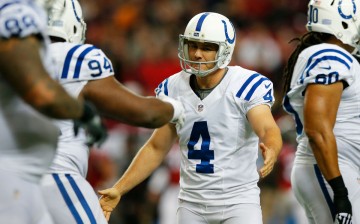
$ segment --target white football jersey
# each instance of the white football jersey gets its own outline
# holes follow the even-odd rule
[[[339,46],[324,43],[307,48],[301,52],[295,66],[290,88],[291,89],[284,98],[284,109],[294,117],[296,124],[296,128],[298,145],[296,155],[296,162],[307,163],[316,163],[316,161],[303,128],[304,120],[303,112],[304,104],[304,95],[307,85],[314,83],[319,84],[328,85],[338,81],[342,81],[348,85],[344,90],[341,97],[341,101],[338,109],[334,131],[335,136],[338,149],[339,162],[349,162],[360,168],[360,96],[360,78],[359,74],[360,68],[359,62],[349,53]]]
[[[50,45],[50,51],[54,57],[55,61],[56,71],[55,73],[59,81],[69,94],[76,98],[89,80],[102,79],[114,75],[113,68],[111,62],[101,50],[90,44],[81,44],[79,45],[71,43],[62,42],[60,43],[54,43]],[[74,136],[73,124],[73,120],[60,120],[55,122],[60,129],[61,133],[59,140],[57,152],[53,163],[49,171],[51,173],[79,173],[84,177],[86,177],[88,162],[89,150],[85,143],[86,138],[84,131],[80,131],[77,137]]]
[[[245,203],[259,203],[259,189],[257,185],[259,178],[256,163],[258,155],[258,147],[259,139],[252,129],[246,117],[247,112],[253,107],[263,104],[271,107],[274,101],[272,82],[267,78],[253,71],[247,70],[238,66],[229,66],[227,73],[222,80],[203,101],[196,95],[190,86],[190,74],[183,72],[178,73],[163,81],[156,90],[157,95],[162,92],[167,95],[182,102],[185,108],[186,121],[183,127],[177,131],[181,153],[180,188],[179,198],[191,202],[201,203],[207,205],[219,205]]]
[[[55,152],[57,139],[59,132],[57,127],[53,125],[52,121],[35,110],[21,99],[6,82],[3,78],[0,71],[0,169],[18,174],[29,180],[38,182],[41,176],[50,164]],[[51,58],[48,53],[47,45],[50,39],[43,33],[46,27],[46,16],[42,9],[36,6],[32,1],[18,0],[2,0],[0,3],[0,39],[6,39],[14,37],[19,38],[24,38],[31,35],[38,35],[42,37],[40,40],[43,44],[40,53],[45,67],[51,75]]]

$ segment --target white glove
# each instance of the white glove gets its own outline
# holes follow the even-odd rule
[[[185,119],[184,107],[183,106],[181,102],[165,95],[164,93],[161,93],[156,97],[163,101],[169,103],[173,106],[174,110],[173,118],[172,118],[170,122],[173,123],[175,123],[177,128],[179,129],[180,128],[184,125]]]

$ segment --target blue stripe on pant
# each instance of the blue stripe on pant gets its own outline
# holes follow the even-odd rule
[[[320,170],[317,164],[314,164],[314,170],[318,181],[324,196],[330,210],[333,220],[335,220],[335,209],[334,204],[328,191],[326,187],[326,185],[324,181]]]
[[[84,223],[75,207],[74,203],[72,202],[68,193],[65,188],[64,184],[62,183],[60,179],[59,174],[52,174],[53,177],[65,201],[67,205],[75,219],[77,224],[82,224]],[[80,190],[75,181],[71,176],[70,174],[65,174],[66,177],[73,189],[77,197],[85,211],[89,219],[91,224],[96,224],[96,221],[94,216],[86,200]]]

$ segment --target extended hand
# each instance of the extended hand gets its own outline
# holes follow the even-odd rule
[[[120,192],[115,188],[109,188],[104,190],[98,191],[99,194],[102,195],[99,200],[99,201],[105,217],[107,221],[109,221],[111,213],[115,208],[119,202],[121,198]]]
[[[273,169],[274,165],[277,160],[277,157],[275,151],[270,148],[266,147],[264,143],[260,143],[259,145],[264,159],[264,165],[260,170],[260,177],[263,178],[267,176]]]

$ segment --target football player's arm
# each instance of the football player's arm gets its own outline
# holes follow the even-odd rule
[[[309,84],[306,90],[304,102],[304,129],[309,141],[311,147],[320,170],[334,192],[334,204],[336,216],[336,220],[335,223],[343,223],[344,219],[349,221],[345,223],[351,223],[352,208],[351,203],[348,197],[348,192],[339,169],[336,139],[333,130],[336,122],[336,118],[344,86],[343,82],[338,82],[328,85]]]
[[[247,114],[247,118],[253,129],[259,138],[260,142],[259,146],[262,152],[264,159],[264,166],[260,170],[260,176],[263,178],[269,174],[273,169],[274,165],[276,162],[282,146],[281,132],[274,119],[269,106],[267,105],[259,105],[249,110]]]
[[[130,165],[123,175],[112,188],[106,189],[98,192],[101,196],[100,200],[100,204],[103,210],[105,216],[108,221],[111,213],[118,203],[123,195],[132,189],[143,181],[160,165],[167,154],[171,148],[177,138],[176,130],[174,124],[167,124],[160,128],[155,130],[150,138],[140,150],[134,158]]]
[[[172,105],[154,97],[145,97],[135,94],[119,82],[112,76],[106,78],[90,81],[86,84],[81,93],[84,97],[86,99],[90,100],[104,115],[115,119],[127,124],[152,128],[157,128],[167,123],[172,119],[174,112],[173,106]]]
[[[83,105],[75,99],[69,96],[61,86],[48,75],[42,63],[39,52],[40,46],[39,39],[35,36],[30,36],[25,38],[21,38],[0,39],[0,64],[1,74],[5,80],[19,95],[24,101],[43,114],[53,118],[66,119],[70,119],[79,118],[83,112]]]
[[[309,140],[309,142],[319,167],[326,180],[329,180],[340,175],[340,172],[338,164],[337,148],[336,141],[333,131],[336,119],[336,117],[343,89],[343,85],[341,81],[330,85],[322,85],[312,84],[308,85],[305,93],[304,104],[304,130]]]

